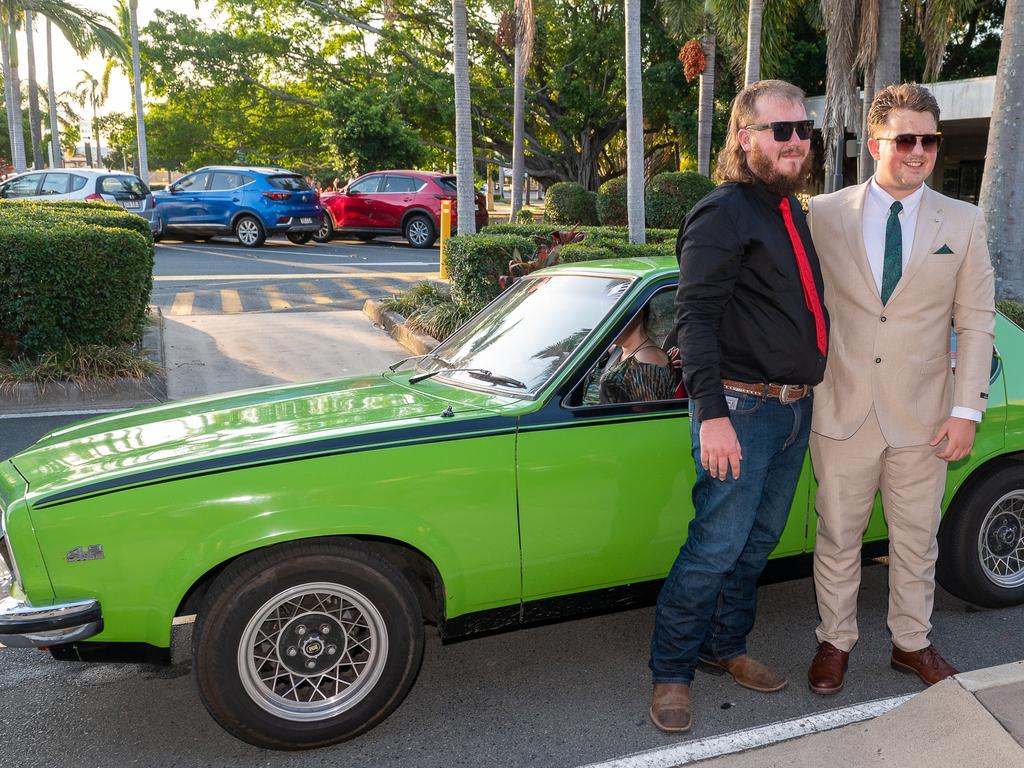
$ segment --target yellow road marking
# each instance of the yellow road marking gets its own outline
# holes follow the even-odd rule
[[[335,279],[333,282],[343,289],[347,291],[357,300],[366,300],[370,295],[347,280],[339,279]]]
[[[220,292],[222,307],[224,313],[238,313],[242,312],[242,307],[238,291],[230,289],[221,289]]]
[[[314,283],[310,282],[300,282],[298,285],[310,295],[310,297],[314,303],[323,305],[332,303],[331,299],[318,292]]]
[[[181,292],[176,294],[170,313],[172,315],[190,315],[192,311],[195,294],[192,292]]]
[[[264,286],[263,291],[267,298],[272,310],[282,310],[291,308],[291,304],[283,298],[276,286]]]

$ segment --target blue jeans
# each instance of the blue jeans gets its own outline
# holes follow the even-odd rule
[[[729,413],[742,450],[741,477],[735,481],[730,472],[725,480],[713,479],[700,463],[700,419],[691,415],[692,446],[697,478],[692,492],[695,514],[686,539],[659,595],[649,665],[656,683],[691,683],[699,655],[725,661],[746,653],[746,637],[755,622],[757,581],[785,526],[805,456],[810,429],[812,396],[790,403],[726,391],[727,397],[737,397],[736,408]]]

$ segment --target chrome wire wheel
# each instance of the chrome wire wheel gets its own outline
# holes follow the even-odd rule
[[[260,230],[259,225],[254,219],[247,217],[238,222],[236,229],[236,236],[243,245],[252,246],[256,244],[260,238]]]
[[[1012,588],[1024,585],[1024,490],[1014,490],[1002,496],[990,508],[981,524],[978,540],[978,558],[986,577],[999,587]]]
[[[383,618],[374,604],[356,590],[335,583],[317,582],[295,586],[274,596],[257,610],[244,629],[238,647],[237,662],[241,681],[246,692],[260,707],[275,716],[289,721],[308,722],[326,720],[350,709],[372,691],[383,671],[388,655],[388,637]]]
[[[418,247],[422,246],[429,241],[432,233],[429,225],[424,218],[416,218],[411,221],[407,228],[407,238],[413,245]]]

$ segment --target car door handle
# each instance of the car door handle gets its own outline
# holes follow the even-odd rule
[[[240,202],[240,198],[236,197],[232,197],[232,202]]]

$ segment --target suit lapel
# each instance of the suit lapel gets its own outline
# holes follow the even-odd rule
[[[881,304],[878,288],[870,269],[863,239],[863,212],[868,185],[864,183],[855,187],[845,202],[841,217],[843,225],[843,230],[853,259],[867,287]]]
[[[941,219],[941,196],[926,186],[919,208],[910,260],[906,270],[889,298],[890,303],[896,298],[928,260],[929,248],[939,230]]]

